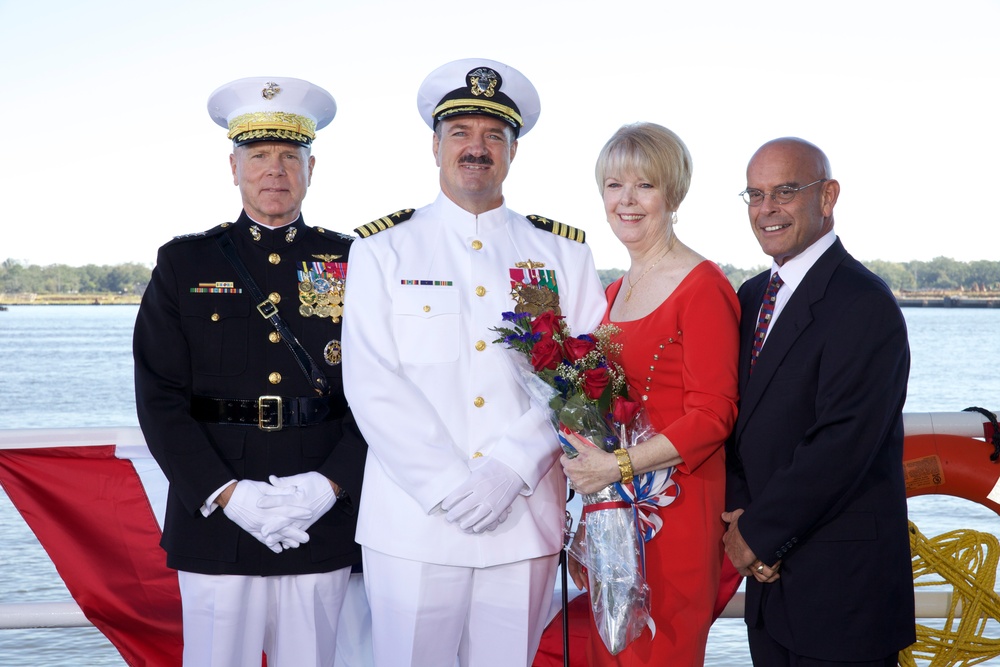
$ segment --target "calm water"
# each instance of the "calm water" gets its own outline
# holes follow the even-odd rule
[[[130,348],[131,332],[137,308],[126,306],[15,306],[0,314],[0,428],[38,428],[136,425]],[[905,309],[913,360],[906,410],[912,412],[955,411],[974,405],[994,410],[1000,408],[1000,376],[996,364],[1000,354],[1000,310]],[[61,601],[70,597],[38,542],[2,493],[0,493],[0,602]],[[4,667],[89,666],[124,666],[117,651],[93,628],[80,629],[0,630],[0,662]],[[1000,522],[995,514],[973,503],[941,496],[911,499],[911,517],[928,537],[962,526],[1000,535]],[[749,664],[743,622],[739,619],[722,619],[712,627],[706,666],[729,667]],[[999,659],[983,664],[1000,666]]]

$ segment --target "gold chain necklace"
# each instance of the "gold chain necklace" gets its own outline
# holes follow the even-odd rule
[[[624,298],[625,303],[630,300],[634,286],[638,284],[652,268],[653,268],[664,258],[670,253],[674,246],[676,241],[676,235],[671,240],[670,244],[666,251],[643,272],[637,280],[633,283],[630,277],[630,271],[626,276],[628,280],[629,286]]]

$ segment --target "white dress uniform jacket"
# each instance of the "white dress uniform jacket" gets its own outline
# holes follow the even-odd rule
[[[417,210],[408,221],[353,244],[344,302],[353,304],[355,316],[344,319],[344,372],[347,398],[369,446],[356,539],[364,546],[392,556],[445,565],[485,567],[557,553],[562,547],[566,481],[557,461],[561,450],[544,410],[532,406],[504,355],[516,354],[494,342],[503,311],[514,311],[510,272],[517,262],[533,261],[556,273],[560,307],[574,335],[589,333],[599,325],[606,302],[589,247],[539,228],[504,205],[477,216],[459,207],[442,193],[432,205]],[[490,456],[514,470],[526,484],[506,521],[494,530],[474,535],[447,521],[439,503]]]

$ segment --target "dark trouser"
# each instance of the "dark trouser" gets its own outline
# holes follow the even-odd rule
[[[881,659],[857,662],[832,661],[801,656],[790,651],[775,641],[768,633],[761,622],[756,628],[748,628],[748,637],[751,656],[755,667],[897,667],[897,659],[898,653],[894,653]]]

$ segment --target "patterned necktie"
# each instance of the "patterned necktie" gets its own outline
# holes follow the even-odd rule
[[[783,284],[782,280],[777,273],[774,273],[766,289],[762,303],[753,342],[751,357],[751,373],[764,342],[771,319],[773,315],[777,293]]]

